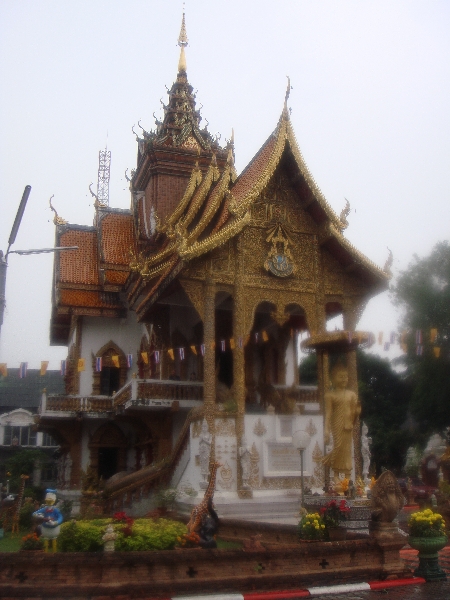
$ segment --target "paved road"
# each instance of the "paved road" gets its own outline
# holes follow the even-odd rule
[[[386,590],[369,591],[359,592],[348,592],[344,594],[313,596],[317,600],[410,600],[450,600],[450,581],[444,582],[427,583],[423,584],[403,586]]]

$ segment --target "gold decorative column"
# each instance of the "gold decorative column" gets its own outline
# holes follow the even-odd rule
[[[205,417],[207,421],[210,433],[214,435],[215,428],[214,423],[215,400],[216,396],[215,383],[215,282],[209,274],[205,282],[204,309],[204,342],[205,346],[204,363],[204,401]],[[211,453],[211,458],[215,454],[212,446]]]

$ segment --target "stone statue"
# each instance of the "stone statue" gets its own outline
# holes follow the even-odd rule
[[[203,481],[200,483],[200,487],[206,488],[207,484],[207,479],[209,475],[209,464],[211,448],[212,436],[209,432],[208,424],[205,418],[203,421],[200,435],[199,450],[200,468]]]
[[[242,487],[245,489],[250,489],[249,483],[251,468],[251,460],[250,451],[247,444],[245,436],[241,437],[241,446],[239,447],[239,451],[240,463],[242,471]]]
[[[368,427],[364,422],[362,426],[361,439],[361,450],[363,463],[362,470],[363,480],[368,481],[369,472],[371,455],[370,449],[370,445],[372,442],[372,438],[368,436]]]
[[[376,521],[380,523],[391,523],[397,516],[404,504],[404,497],[400,487],[395,477],[392,472],[387,470],[382,473],[375,483],[371,490],[372,506],[372,521]]]
[[[67,452],[66,457],[65,455],[64,474],[64,488],[68,490],[70,489],[71,478],[72,462],[70,452]]]
[[[333,386],[333,390],[325,394],[325,444],[329,445],[332,433],[333,443],[332,451],[324,457],[323,463],[332,468],[335,484],[339,483],[339,474],[343,473],[348,480],[352,477],[352,466],[353,429],[355,422],[361,411],[361,407],[356,394],[352,391],[347,389],[348,381],[348,371],[343,365],[336,365],[331,374],[331,379]]]
[[[111,552],[115,550],[115,541],[118,536],[118,534],[114,532],[113,524],[108,524],[105,533],[102,537],[102,541],[104,542],[104,552]]]

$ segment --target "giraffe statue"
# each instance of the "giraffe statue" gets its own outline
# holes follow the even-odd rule
[[[196,532],[200,526],[204,515],[208,514],[210,504],[214,495],[216,479],[216,475],[218,468],[223,465],[217,462],[214,462],[211,467],[209,483],[204,495],[204,497],[200,503],[192,509],[190,519],[187,525],[188,531],[190,533]]]
[[[21,477],[21,483],[18,496],[17,498],[12,521],[11,536],[12,538],[15,534],[19,535],[19,522],[20,512],[22,505],[25,486],[25,482],[30,476],[22,474]]]

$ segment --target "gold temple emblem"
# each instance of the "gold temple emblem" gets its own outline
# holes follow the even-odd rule
[[[276,225],[269,229],[269,234],[266,241],[272,244],[264,264],[265,269],[278,277],[287,277],[291,275],[295,272],[295,267],[289,247],[289,236],[280,223],[277,223]]]

